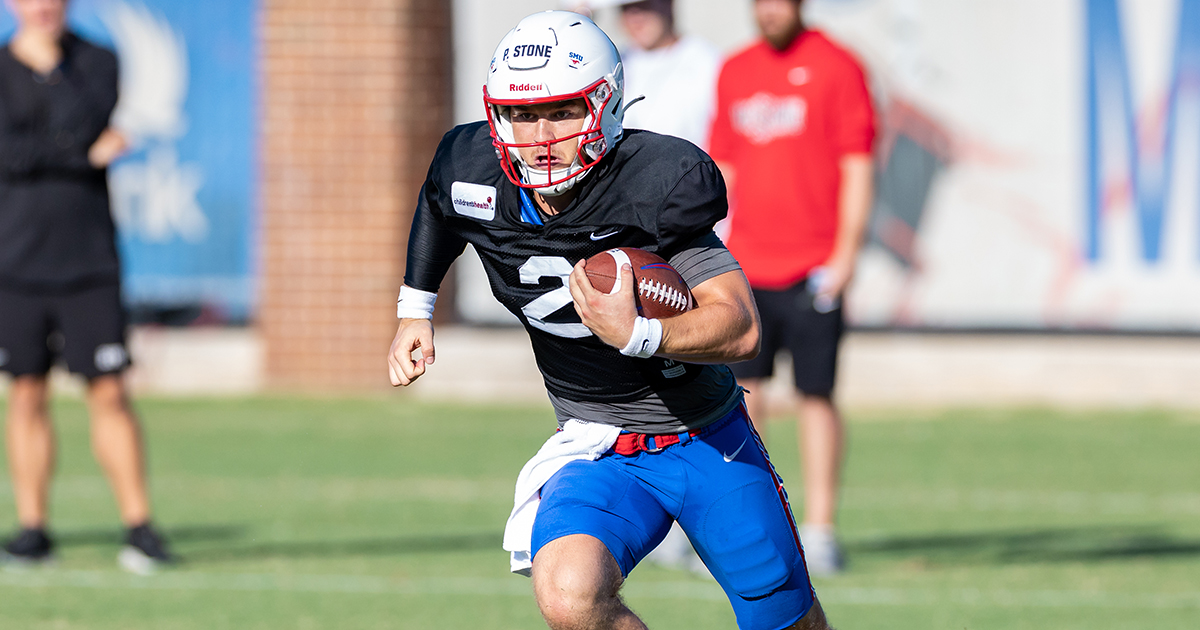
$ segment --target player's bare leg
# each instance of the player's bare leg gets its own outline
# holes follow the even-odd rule
[[[819,601],[814,599],[813,605],[807,614],[796,623],[790,626],[788,630],[832,630],[823,611]]]
[[[55,464],[55,434],[48,411],[48,384],[45,376],[21,376],[14,379],[9,391],[7,421],[7,447],[19,525],[23,528],[32,529],[44,528],[47,519],[49,487]]]
[[[592,536],[577,534],[559,538],[543,546],[537,553],[533,561],[532,577],[535,596],[544,619],[552,630],[646,630],[646,625],[620,600],[619,591],[623,581],[619,566],[603,543]]]
[[[93,379],[88,385],[87,402],[91,418],[91,439],[94,456],[106,474],[114,493],[122,522],[128,526],[141,525],[149,520],[150,510],[144,470],[144,458],[140,425],[130,405],[120,376],[108,375]]]

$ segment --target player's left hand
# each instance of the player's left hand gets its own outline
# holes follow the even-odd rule
[[[631,267],[627,264],[623,264],[618,274],[618,283],[612,293],[604,293],[593,287],[584,270],[585,262],[581,260],[575,266],[569,277],[568,287],[573,298],[574,308],[579,315],[583,324],[605,343],[618,349],[622,348],[628,343],[633,331],[633,324],[637,315],[636,302],[634,293],[636,284]]]

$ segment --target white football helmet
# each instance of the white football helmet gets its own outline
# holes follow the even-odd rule
[[[547,11],[527,16],[501,40],[491,61],[484,90],[484,99],[494,144],[504,172],[514,184],[550,196],[561,195],[575,184],[617,144],[623,133],[623,72],[619,52],[606,34],[587,17],[568,11]],[[510,116],[511,106],[558,102],[582,98],[588,109],[581,132],[552,141],[518,144],[515,140]],[[578,143],[577,158],[566,168],[543,170],[532,168],[519,157],[518,148],[544,147],[548,153],[553,145],[562,142]]]

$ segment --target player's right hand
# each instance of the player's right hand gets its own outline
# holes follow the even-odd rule
[[[428,366],[434,363],[433,326],[428,319],[402,319],[390,349],[388,361],[391,384],[395,387],[408,385],[424,374]],[[413,353],[419,350],[421,354],[420,358],[413,360]]]
[[[629,264],[621,265],[612,290],[607,293],[596,290],[586,272],[586,261],[580,260],[575,266],[568,279],[568,284],[573,300],[573,305],[583,324],[605,343],[619,350],[627,344],[632,334],[634,321],[638,315],[636,304],[635,288],[637,283]]]

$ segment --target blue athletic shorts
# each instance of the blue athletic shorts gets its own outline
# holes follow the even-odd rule
[[[565,465],[544,487],[533,530],[532,549],[534,556],[544,544],[566,535],[587,534],[604,542],[625,575],[664,539],[674,519],[678,521],[697,551],[731,601],[741,630],[777,630],[792,625],[808,612],[814,597],[795,524],[783,486],[741,404],[733,412],[689,439],[656,452],[642,452],[629,456],[610,453],[594,461],[576,461]]]

